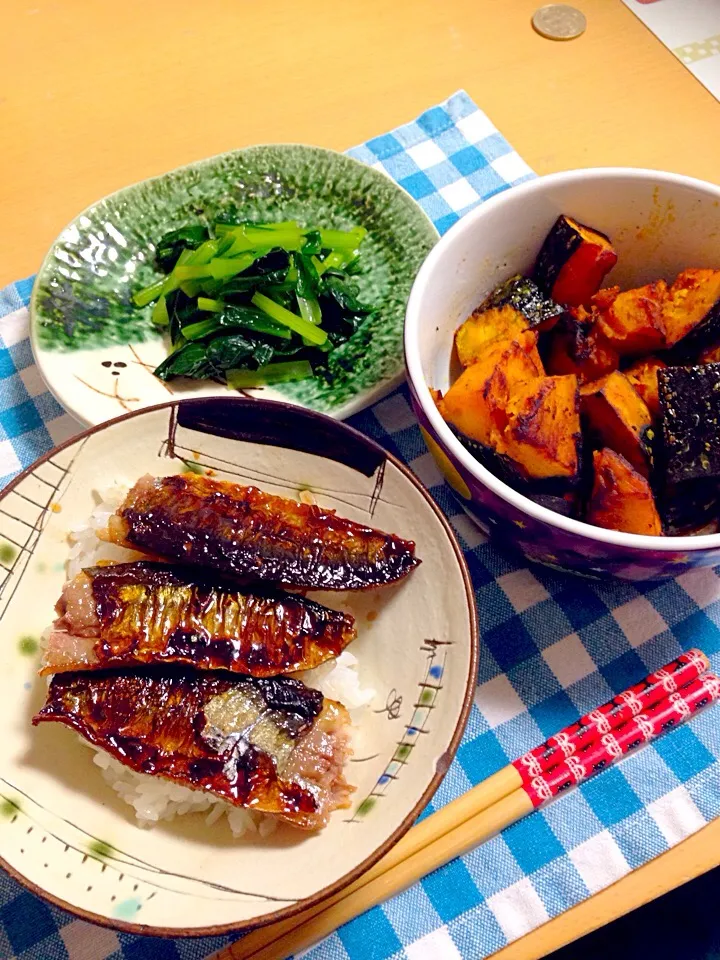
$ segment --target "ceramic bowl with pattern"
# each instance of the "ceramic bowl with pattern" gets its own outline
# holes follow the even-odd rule
[[[437,787],[455,754],[469,710],[476,679],[478,642],[474,598],[467,568],[454,534],[428,493],[404,466],[369,439],[336,420],[286,404],[242,398],[175,401],[132,413],[89,430],[42,458],[5,488],[0,499],[0,616],[5,653],[0,681],[0,711],[4,733],[0,743],[0,864],[32,890],[87,919],[135,932],[181,936],[234,930],[290,915],[351,881],[378,859],[410,826]],[[354,717],[353,755],[344,772],[354,789],[350,808],[334,812],[324,830],[310,834],[284,824],[264,840],[257,835],[234,838],[225,817],[208,826],[205,813],[191,813],[141,830],[132,810],[106,783],[87,746],[62,724],[30,724],[45,698],[46,680],[37,676],[42,631],[54,618],[53,608],[65,579],[69,531],[85,525],[102,489],[132,483],[145,472],[163,476],[189,468],[290,498],[311,490],[316,502],[349,518],[413,539],[422,563],[397,585],[359,592],[309,594],[326,604],[354,613],[359,633],[348,650],[356,656],[360,686],[374,691],[372,702]]]
[[[514,274],[528,272],[547,233],[559,214],[567,214],[608,234],[618,253],[618,263],[604,281],[605,285],[636,286],[664,276],[669,280],[688,266],[720,268],[720,187],[680,175],[633,168],[599,168],[564,172],[541,177],[504,192],[469,213],[445,234],[426,260],[417,277],[408,304],[405,332],[406,359],[413,403],[428,446],[468,515],[487,533],[522,550],[529,559],[591,577],[614,576],[637,581],[672,577],[696,566],[713,566],[720,563],[720,534],[678,537],[651,537],[608,530],[562,516],[530,500],[495,477],[464,448],[441,417],[431,397],[430,388],[445,391],[450,385],[454,331],[495,285]]]
[[[366,227],[356,279],[360,298],[377,310],[339,349],[343,360],[331,385],[316,377],[248,392],[269,399],[282,399],[343,419],[379,399],[400,383],[404,374],[402,339],[405,305],[417,270],[439,235],[419,205],[388,176],[344,154],[313,146],[282,144],[250,147],[200,161],[122,189],[87,208],[64,229],[47,254],[37,276],[30,306],[30,339],[38,366],[50,390],[68,411],[88,426],[174,397],[226,396],[229,388],[216,382],[179,378],[166,383],[152,373],[169,352],[169,341],[150,322],[151,307],[136,309],[131,295],[160,276],[153,265],[155,244],[167,231],[226,215],[263,223],[296,219],[302,224],[341,229]]]

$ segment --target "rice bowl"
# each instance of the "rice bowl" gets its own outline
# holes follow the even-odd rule
[[[431,499],[411,473],[371,441],[333,420],[262,400],[182,401],[146,410],[89,431],[53,452],[8,486],[1,496],[0,539],[21,544],[0,607],[7,658],[0,674],[0,716],[7,735],[0,742],[0,792],[11,815],[0,819],[0,864],[23,884],[65,910],[93,922],[134,933],[188,936],[213,935],[284,918],[336,892],[366,870],[406,831],[426,804],[455,752],[472,699],[478,652],[473,592],[456,538]],[[32,727],[28,719],[38,711],[48,694],[46,679],[37,676],[39,637],[53,618],[53,608],[70,572],[77,572],[79,555],[102,560],[95,534],[87,538],[90,554],[72,544],[76,568],[68,570],[68,532],[77,540],[86,532],[88,517],[99,507],[92,491],[105,491],[143,475],[186,471],[188,465],[298,499],[303,489],[323,508],[385,530],[398,530],[414,539],[423,562],[403,584],[353,594],[350,608],[358,628],[351,652],[357,667],[341,674],[376,692],[370,704],[353,716],[353,755],[345,770],[354,790],[349,808],[331,815],[325,828],[311,834],[282,823],[269,838],[247,825],[238,839],[225,824],[227,814],[208,804],[204,792],[192,797],[172,789],[176,803],[206,806],[195,815],[156,820],[152,829],[139,829],[135,808],[105,782],[103,771],[91,768],[93,753],[58,723]],[[129,783],[121,790],[139,802],[142,813],[174,813],[163,798],[150,798]],[[341,671],[321,666],[319,681],[327,695]],[[347,606],[339,593],[316,597],[327,605]],[[338,695],[353,704],[351,689]]]

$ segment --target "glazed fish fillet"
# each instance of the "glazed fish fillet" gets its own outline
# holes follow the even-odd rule
[[[142,477],[130,491],[125,501],[108,524],[108,540],[183,563],[203,564],[228,575],[314,589],[361,589],[399,581],[417,565],[414,543],[337,516],[334,512],[268,494],[256,489],[188,473],[162,478]]]
[[[327,608],[301,596],[274,592],[244,592],[231,585],[218,586],[216,581],[209,581],[197,570],[142,561],[87,569],[66,584],[55,609],[58,615],[48,639],[41,673],[171,662],[188,664],[200,669],[224,669],[261,678],[311,668],[338,655],[356,635],[353,616]]]
[[[233,804],[274,815],[304,830],[324,827],[332,810],[349,806],[350,787],[343,777],[343,766],[349,754],[349,717],[345,707],[290,677],[259,679],[212,673],[198,674],[165,667],[139,674],[128,671],[55,674],[51,682],[46,703],[32,723],[57,722],[65,724],[133,770],[162,777],[209,792]]]

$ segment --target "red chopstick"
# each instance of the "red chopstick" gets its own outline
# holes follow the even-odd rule
[[[656,704],[662,699],[705,672],[709,667],[709,660],[701,650],[691,649],[601,706],[595,709],[513,762],[523,781],[529,781],[554,768],[558,762],[583,750],[586,744],[594,742],[599,734],[605,734]]]
[[[522,783],[535,808],[573,786],[600,772],[643,744],[682,723],[701,709],[720,698],[720,677],[710,672],[694,678],[674,692],[668,694],[645,711],[630,718],[611,731],[596,734],[594,739],[590,739],[576,752],[565,757],[540,775]]]
[[[344,923],[400,891],[457,856],[462,855],[570,787],[612,765],[627,754],[684,721],[709,704],[720,699],[720,677],[702,671],[708,660],[696,650],[671,664],[598,709],[616,725],[608,731],[605,721],[575,724],[560,733],[571,731],[577,748],[565,756],[556,737],[525,756],[536,756],[540,750],[543,763],[551,763],[545,753],[556,746],[551,767],[527,781],[527,765],[516,761],[428,817],[418,822],[382,859],[343,890],[294,917],[254,931],[214,956],[213,960],[274,960],[299,953]]]

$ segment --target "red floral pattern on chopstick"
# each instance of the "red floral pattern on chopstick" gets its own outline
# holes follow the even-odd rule
[[[646,710],[693,679],[704,673],[711,665],[701,650],[693,649],[682,654],[668,664],[581,718],[513,762],[525,783],[555,768],[559,762],[581,751],[601,734],[605,734]]]
[[[523,788],[536,808],[553,797],[603,770],[644,743],[654,739],[668,730],[682,723],[699,710],[720,698],[720,678],[710,672],[692,679],[651,706],[644,712],[631,717],[617,727],[603,733],[595,730],[595,735],[576,751],[560,760],[551,768],[523,783]],[[513,765],[517,769],[520,761],[516,760]]]

